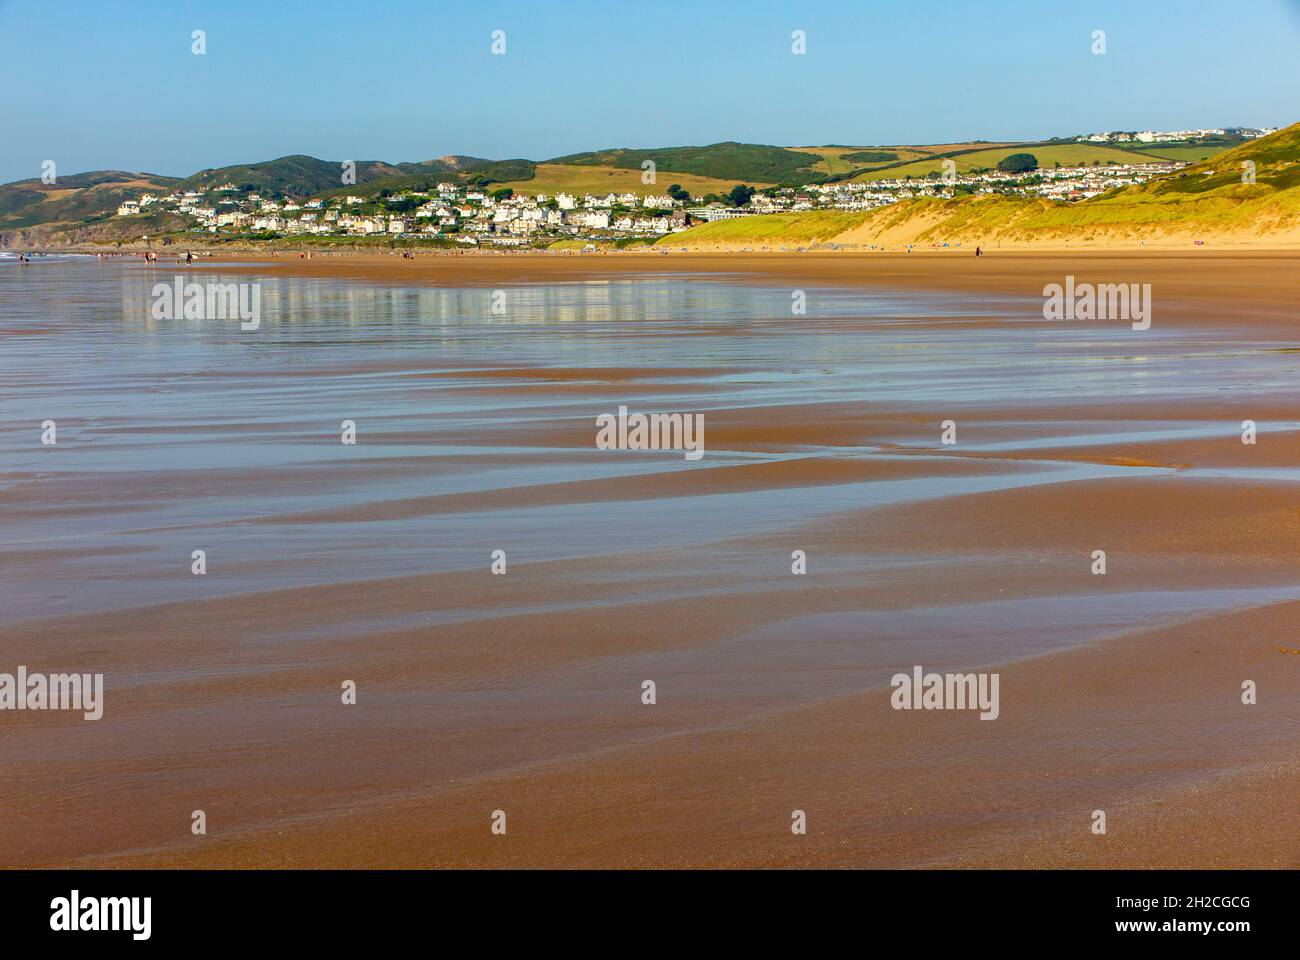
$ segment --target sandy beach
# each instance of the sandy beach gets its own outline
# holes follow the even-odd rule
[[[33,265],[21,276],[23,303],[0,327],[13,410],[1,425],[0,561],[6,569],[0,668],[94,669],[107,677],[104,719],[31,712],[5,716],[0,865],[122,867],[1300,867],[1300,831],[1289,812],[1300,783],[1300,561],[1299,254],[1197,250],[954,253],[387,255],[244,256],[148,269],[138,262]],[[176,274],[262,283],[266,320],[257,336],[141,317],[141,291]],[[596,450],[594,417],[618,409],[703,412],[708,454],[694,464],[675,451]],[[893,710],[889,678],[912,669],[1000,674],[1001,714]],[[1151,284],[1152,323],[1043,321],[1043,288],[1070,275],[1082,282]],[[59,446],[41,449],[35,424],[59,421]],[[191,550],[206,549],[209,573],[190,574]],[[358,444],[339,444],[343,420],[357,422]],[[507,313],[490,313],[492,291],[506,290]],[[807,813],[807,835],[791,834],[793,810]],[[342,682],[356,681],[357,704],[340,703]],[[510,557],[506,575],[491,573],[494,550]],[[494,810],[508,815],[506,836],[490,831]],[[1240,442],[1244,420],[1258,425],[1257,443]],[[1258,703],[1242,703],[1243,681],[1257,684]],[[201,808],[207,835],[189,829]]]

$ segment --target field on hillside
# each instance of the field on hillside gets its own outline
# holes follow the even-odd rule
[[[747,183],[792,183],[818,179],[819,175],[812,169],[817,162],[815,156],[783,147],[727,141],[708,145],[648,148],[616,148],[569,155],[550,159],[545,163],[568,166],[607,167],[640,171],[646,161],[653,161],[661,173],[686,174],[713,179],[737,180]]]
[[[791,147],[789,149],[818,156],[822,159],[814,165],[813,170],[817,172],[832,175],[849,172],[857,167],[866,164],[856,164],[842,159],[843,156],[871,148],[859,147]]]
[[[924,158],[930,154],[925,150],[909,147],[859,146],[821,146],[817,147],[792,147],[788,149],[816,155],[823,159],[812,167],[817,172],[834,176],[852,172],[853,170],[877,166],[881,163],[903,161]],[[892,159],[874,161],[850,158],[857,154],[865,153],[893,154]]]
[[[725,193],[741,181],[716,179],[659,170],[654,184],[646,185],[641,182],[642,171],[637,168],[558,164],[537,164],[536,175],[533,179],[493,184],[493,188],[504,186],[512,188],[517,194],[532,195],[540,193],[549,195],[564,192],[581,196],[588,193],[601,196],[613,192],[618,193],[633,192],[639,195],[662,195],[671,184],[679,184],[695,198],[711,193]],[[767,186],[752,182],[750,186]]]
[[[822,160],[813,166],[814,171],[832,176],[844,174],[857,170],[877,168],[884,164],[911,161],[921,161],[936,155],[953,151],[983,148],[995,148],[1016,145],[1002,142],[964,142],[958,143],[931,145],[853,146],[814,146],[792,147],[787,149],[820,156]],[[876,160],[852,159],[854,155],[867,153],[893,154],[893,158]]]
[[[1022,145],[1018,142],[990,141],[967,141],[942,144],[922,145],[914,145],[897,149],[913,150],[919,153],[929,155],[945,153],[962,150],[989,149],[1003,147],[1016,147]]]
[[[977,150],[950,158],[955,162],[958,173],[966,173],[981,168],[992,168],[1004,157],[1017,153],[1031,153],[1038,159],[1040,166],[1050,167],[1057,163],[1066,166],[1112,161],[1119,163],[1150,162],[1160,158],[1141,153],[1102,145],[1069,143],[1040,146],[1015,145]],[[931,173],[943,173],[942,158],[927,158],[899,166],[870,171],[854,179],[861,180],[885,179],[910,176],[921,178]]]
[[[1213,157],[1229,149],[1231,145],[1168,146],[1156,144],[1142,146],[1142,152],[1148,155],[1165,159],[1194,163]]]

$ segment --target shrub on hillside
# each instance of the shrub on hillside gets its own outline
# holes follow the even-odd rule
[[[1020,173],[1036,170],[1039,166],[1037,158],[1033,154],[1025,153],[1015,153],[1005,157],[998,162],[997,168],[1003,172]]]

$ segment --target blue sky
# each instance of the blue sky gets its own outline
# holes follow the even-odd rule
[[[108,167],[185,176],[201,168],[304,152],[327,159],[419,160],[449,154],[540,159],[603,146],[650,147],[738,140],[786,145],[935,143],[968,139],[1027,139],[1097,130],[1283,124],[1300,119],[1300,0],[1121,0],[842,0],[834,3],[704,0],[511,2],[236,0],[0,2],[0,181],[39,176],[42,160],[55,159],[60,175]],[[191,31],[206,30],[207,54],[191,54]],[[791,54],[791,32],[806,32],[807,54]],[[1107,53],[1092,55],[1091,33],[1106,30]],[[491,54],[491,33],[506,31],[506,55]]]

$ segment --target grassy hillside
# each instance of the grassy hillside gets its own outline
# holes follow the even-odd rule
[[[813,241],[852,245],[961,242],[1047,244],[1176,240],[1190,243],[1192,239],[1231,241],[1267,237],[1283,242],[1300,242],[1300,123],[1267,137],[1241,144],[1177,174],[1122,189],[1079,203],[995,196],[907,200],[866,213],[817,212],[753,217],[702,225],[659,242],[676,246],[793,246]],[[1255,183],[1244,183],[1242,163],[1254,162]]]
[[[1266,137],[1247,142],[1220,153],[1205,161],[1186,168],[1177,175],[1161,179],[1140,187],[1139,191],[1157,196],[1203,194],[1225,190],[1236,194],[1236,188],[1246,186],[1242,183],[1243,163],[1254,163],[1256,185],[1268,191],[1283,191],[1300,187],[1300,122]]]
[[[493,161],[464,157],[457,157],[415,164],[400,164],[403,169],[414,168],[415,172],[379,177],[363,183],[359,175],[357,185],[339,186],[316,192],[314,196],[356,195],[371,198],[386,192],[390,194],[408,190],[426,191],[445,181],[479,184],[494,188],[516,181],[524,184],[534,177],[538,165],[531,161],[521,159]],[[533,188],[527,192],[540,192]],[[447,162],[452,160],[456,161],[454,165]]]
[[[836,175],[851,174],[861,165],[847,159],[849,155],[861,152],[862,147],[797,147],[789,148],[797,152],[806,153],[817,158],[811,169],[815,172],[828,175]]]
[[[1145,155],[1157,158],[1190,163],[1194,163],[1211,158],[1230,148],[1229,144],[1202,144],[1198,145],[1174,144],[1169,145],[1157,144],[1143,144],[1140,151]]]
[[[615,149],[575,154],[550,160],[548,164],[626,168],[641,170],[643,161],[652,160],[660,173],[691,174],[701,177],[755,183],[804,183],[819,180],[824,176],[813,169],[819,159],[814,155],[782,147],[732,142],[723,142],[701,147],[669,147],[649,149]]]
[[[1051,167],[1058,163],[1063,166],[1113,162],[1118,163],[1152,162],[1161,158],[1144,153],[1097,144],[1058,143],[1054,144],[1020,145],[954,151],[903,164],[878,167],[853,178],[858,181],[906,177],[923,178],[932,173],[943,173],[943,159],[952,159],[959,174],[994,168],[1000,160],[1012,154],[1025,152],[1032,153],[1043,167]]]
[[[642,184],[642,170],[605,166],[544,164],[537,164],[533,178],[507,181],[503,185],[513,188],[517,193],[553,195],[562,192],[581,196],[587,194],[602,196],[610,192],[621,193],[630,192],[642,195],[663,195],[670,184],[676,183],[695,197],[702,197],[712,193],[724,194],[741,181],[734,180],[715,179],[680,173],[658,171],[655,184]],[[765,186],[760,182],[750,182],[754,186]]]
[[[329,161],[303,155],[293,155],[253,164],[241,164],[203,170],[183,180],[179,185],[182,189],[204,191],[228,182],[241,189],[257,192],[266,196],[304,198],[343,186],[343,164],[339,161]],[[380,161],[356,161],[355,172],[358,185],[385,178],[398,177],[412,174],[445,172],[448,167],[440,161],[429,161],[424,164],[391,164]]]
[[[47,185],[36,179],[0,185],[0,231],[11,230],[52,223],[82,223],[113,214],[124,199],[136,199],[143,192],[170,190],[177,181],[158,175],[117,171],[99,171],[58,178],[56,183]]]

